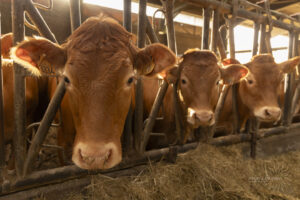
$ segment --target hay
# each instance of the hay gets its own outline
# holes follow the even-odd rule
[[[243,144],[227,147],[218,147],[202,144],[195,150],[179,156],[176,164],[169,164],[164,162],[154,163],[150,163],[146,169],[136,176],[113,178],[106,177],[102,175],[97,175],[92,177],[92,184],[83,189],[81,194],[70,194],[67,199],[75,200],[80,199],[139,199],[144,200],[153,199],[168,199],[172,200],[177,199],[210,199],[219,200],[228,199],[232,200],[237,199],[272,199],[276,200],[287,199],[300,199],[300,152],[291,152],[269,158],[252,160],[242,154],[241,146],[248,144]]]

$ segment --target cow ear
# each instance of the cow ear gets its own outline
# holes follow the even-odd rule
[[[246,66],[239,64],[231,64],[224,68],[220,67],[221,78],[223,79],[224,84],[234,84],[239,82],[242,78],[246,77],[249,71],[248,70]]]
[[[292,72],[295,68],[300,62],[300,56],[296,56],[298,57],[294,57],[286,61],[279,64],[278,64],[280,68],[283,73],[288,73]]]
[[[232,64],[239,64],[241,63],[237,60],[232,58],[227,58],[222,60],[222,65],[225,66]]]
[[[172,51],[165,46],[161,44],[157,43],[149,45],[148,46],[138,51],[137,54],[134,59],[134,67],[137,72],[142,75],[153,76],[159,73],[161,73],[165,72],[172,67],[173,67],[176,62],[176,57]]]
[[[9,58],[10,48],[11,50],[13,37],[12,33],[9,33],[7,34],[2,35],[1,40],[1,54],[3,57],[4,58]]]
[[[174,67],[170,69],[169,69],[166,74],[166,78],[169,84],[175,84],[178,80],[179,77],[177,76],[179,76],[178,73],[179,68],[178,67]]]
[[[66,60],[66,54],[64,49],[58,45],[46,39],[42,38],[30,38],[30,39],[22,42],[16,46],[11,49],[11,58],[17,63],[21,65],[28,70],[34,74],[38,76],[42,74],[52,75],[57,73],[64,68]]]

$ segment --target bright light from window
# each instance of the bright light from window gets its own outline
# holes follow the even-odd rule
[[[123,11],[123,0],[83,0],[84,3],[86,3],[100,6],[114,9]],[[201,18],[196,17],[189,15],[182,14],[178,14],[174,19],[175,22],[199,26],[203,23]],[[153,17],[154,12],[155,12],[158,8],[151,6],[147,6],[146,13],[147,16],[149,16]],[[131,5],[132,13],[138,14],[139,7],[138,3],[134,2],[132,2]],[[163,13],[160,12],[156,13],[155,18],[163,18],[162,14]]]
[[[235,47],[236,51],[243,50],[252,50],[253,44],[253,40],[254,32],[253,28],[246,27],[239,25],[234,28],[235,40]],[[84,3],[86,3],[114,9],[122,11],[123,9],[123,0],[83,0]],[[203,22],[202,18],[184,14],[178,14],[174,19],[175,22],[187,24],[195,26],[202,26]],[[278,35],[278,36],[271,38],[271,42],[272,48],[283,47],[288,47],[288,37],[282,35]],[[288,50],[278,50],[273,52],[276,62],[281,62],[288,59]],[[245,63],[249,62],[252,56],[251,52],[247,53],[236,53],[236,57],[241,63]],[[147,6],[146,15],[152,17],[157,8],[152,6]],[[138,14],[139,6],[137,2],[131,2],[132,13]],[[158,12],[155,17],[158,18],[162,18],[161,12]]]

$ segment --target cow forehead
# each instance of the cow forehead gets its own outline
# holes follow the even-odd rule
[[[183,65],[182,73],[190,78],[195,79],[215,80],[216,79],[220,77],[220,75],[219,68],[217,64],[213,64],[209,65],[205,64],[198,65],[194,64],[187,64]]]

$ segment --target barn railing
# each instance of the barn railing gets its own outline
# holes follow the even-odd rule
[[[30,167],[40,149],[65,92],[64,79],[61,80],[44,116],[39,126],[37,133],[33,139],[26,157],[25,118],[25,76],[28,75],[24,69],[14,63],[15,77],[15,123],[14,144],[18,179],[12,182],[5,180],[0,188],[0,196],[6,194],[38,186],[59,182],[63,180],[78,178],[88,174],[111,172],[148,162],[149,158],[153,160],[160,160],[163,156],[173,161],[178,152],[183,152],[196,147],[198,143],[183,144],[157,150],[144,151],[151,133],[154,123],[163,98],[168,87],[168,83],[164,82],[161,86],[145,128],[143,130],[142,79],[138,78],[137,85],[136,102],[134,124],[134,130],[132,130],[132,110],[129,111],[126,122],[124,135],[125,151],[135,150],[141,154],[134,159],[125,159],[119,166],[107,171],[88,171],[80,169],[73,165],[49,170],[27,173],[32,171]],[[186,5],[193,5],[204,9],[204,18],[202,44],[203,49],[209,49],[209,26],[210,16],[213,11],[213,24],[211,45],[211,50],[218,51],[221,58],[226,58],[226,47],[221,35],[219,18],[221,14],[231,15],[228,24],[230,51],[230,57],[234,59],[234,40],[233,29],[237,22],[237,17],[254,21],[254,40],[252,54],[256,55],[258,48],[258,33],[265,34],[267,22],[273,26],[289,31],[290,35],[289,52],[289,57],[297,55],[298,36],[300,31],[300,22],[281,13],[270,11],[269,16],[263,15],[264,9],[245,0],[233,0],[231,4],[213,0],[186,0]],[[255,147],[257,139],[281,133],[286,133],[293,129],[300,129],[300,124],[291,124],[293,111],[299,98],[300,87],[298,86],[293,96],[292,91],[293,75],[289,75],[286,81],[286,87],[283,126],[258,131],[258,123],[254,120],[248,132],[253,134],[241,134],[209,139],[208,143],[216,145],[223,145],[246,141],[251,141],[251,155],[255,157]],[[12,0],[12,7],[14,45],[24,39],[24,12],[26,11],[34,25],[38,28],[40,34],[53,42],[57,42],[54,35],[51,31],[35,6],[30,0]],[[146,15],[146,0],[139,0],[140,5],[138,33],[138,47],[145,47],[146,33],[152,42],[159,42]],[[162,0],[166,13],[165,18],[167,25],[169,47],[176,53],[176,45],[173,21],[173,0]],[[79,0],[70,0],[71,24],[73,30],[80,25],[81,20]],[[124,27],[130,32],[131,24],[130,0],[124,0]],[[215,117],[217,121],[229,87],[223,89],[217,105]],[[182,128],[179,120],[178,111],[176,111],[176,129],[178,137],[182,138]],[[266,51],[266,46],[268,41],[262,40],[260,44],[260,52]],[[238,4],[252,7],[260,12],[251,12]],[[0,156],[4,158],[2,151],[4,140],[0,140]],[[178,94],[176,86],[173,86],[174,98]],[[215,130],[213,126],[210,134],[212,138]],[[0,158],[0,169],[4,162]],[[288,23],[282,19],[288,19],[292,23]],[[179,109],[179,105],[174,104],[175,108]],[[0,99],[0,105],[3,111],[3,107]],[[237,133],[240,128],[236,127]],[[273,19],[271,15],[278,19]],[[236,115],[238,121],[237,111]]]

